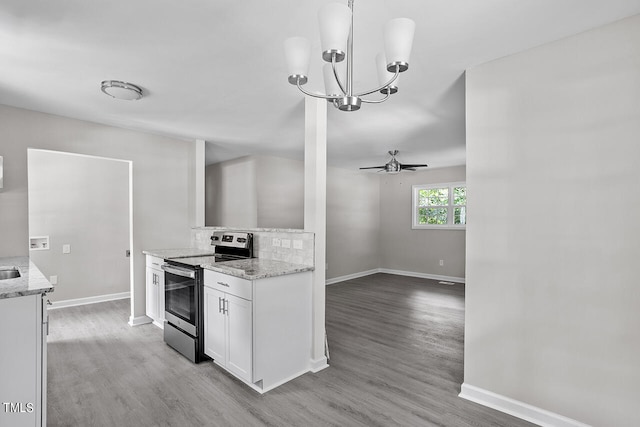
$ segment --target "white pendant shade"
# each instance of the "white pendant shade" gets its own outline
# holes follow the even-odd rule
[[[292,37],[285,40],[284,44],[286,60],[289,74],[291,76],[307,76],[308,74],[309,61],[310,57],[310,43],[306,38],[300,37]]]
[[[388,63],[384,54],[380,53],[376,55],[376,67],[378,78],[379,83],[381,86],[386,84],[390,80],[391,80],[395,73],[392,73],[387,70],[387,65]],[[393,87],[398,87],[400,76],[399,74],[398,76],[391,85]]]
[[[318,14],[318,18],[322,52],[337,50],[341,52],[346,52],[347,48],[347,44],[351,23],[351,11],[348,6],[338,3],[328,3],[319,10]]]
[[[342,96],[342,92],[338,84],[334,75],[333,69],[331,64],[327,63],[323,67],[323,72],[325,91],[326,94],[332,96]]]
[[[400,62],[408,64],[410,56],[415,28],[415,22],[407,18],[399,18],[388,21],[384,28],[384,33],[385,53],[387,64],[391,64]]]

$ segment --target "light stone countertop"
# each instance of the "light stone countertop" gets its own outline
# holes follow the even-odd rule
[[[313,271],[315,267],[299,264],[294,264],[281,261],[269,260],[254,258],[249,259],[228,261],[211,264],[202,264],[203,268],[241,278],[251,280],[255,280],[259,279],[303,272],[308,271]]]
[[[54,288],[32,261],[26,256],[21,257],[6,257],[0,258],[0,268],[5,267],[16,267],[20,273],[20,277],[10,279],[0,280],[0,299],[10,298],[52,292]]]
[[[214,254],[215,249],[183,248],[171,249],[143,250],[143,254],[154,256],[168,260],[173,260],[195,266],[199,266],[211,270],[250,280],[272,277],[314,270],[313,266],[256,258],[219,262],[215,262]]]
[[[186,258],[190,257],[207,256],[211,256],[215,254],[215,248],[213,247],[210,249],[203,249],[191,247],[189,248],[163,249],[151,250],[143,250],[142,252],[147,255],[155,256],[160,258],[167,259]]]

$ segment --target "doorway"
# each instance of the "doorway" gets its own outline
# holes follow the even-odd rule
[[[37,238],[47,241],[46,245],[30,245],[30,257],[47,278],[55,284],[55,290],[50,297],[54,308],[131,297],[132,259],[127,252],[132,246],[131,161],[45,150],[28,149],[28,192],[30,241]]]

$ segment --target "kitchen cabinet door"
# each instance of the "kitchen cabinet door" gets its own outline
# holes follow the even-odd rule
[[[228,343],[227,350],[227,361],[226,365],[227,369],[241,378],[252,383],[252,364],[253,358],[252,339],[253,335],[252,314],[252,302],[229,294],[225,296],[227,303]]]
[[[146,274],[146,315],[152,319],[154,324],[160,328],[164,328],[165,306],[164,284],[165,280],[164,271],[158,268],[154,268],[157,263],[152,264],[148,259],[147,263]]]
[[[164,329],[165,313],[165,276],[163,270],[156,270],[155,273],[157,276],[157,282],[156,286],[157,296],[156,298],[157,302],[157,310],[156,325]]]
[[[147,267],[146,272],[146,315],[155,321],[158,319],[158,287],[157,283],[158,281],[158,274],[154,268]]]
[[[41,295],[31,295],[4,299],[0,299],[0,359],[2,367],[0,371],[0,395],[2,399],[0,409],[0,426],[29,427],[46,425],[46,322],[46,309]]]
[[[204,308],[205,354],[213,359],[222,366],[226,366],[226,327],[226,316],[223,311],[224,300],[225,296],[223,292],[204,286]]]

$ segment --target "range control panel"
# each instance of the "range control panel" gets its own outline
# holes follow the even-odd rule
[[[252,234],[244,232],[228,232],[215,232],[211,237],[211,244],[215,246],[231,247],[240,248],[249,248],[252,243]]]

